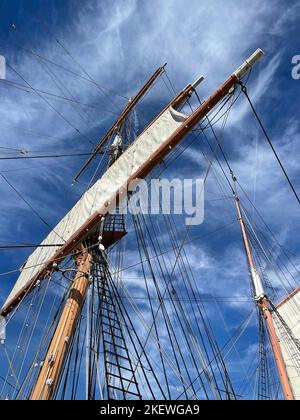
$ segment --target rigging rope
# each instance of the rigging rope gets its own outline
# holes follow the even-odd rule
[[[283,165],[282,161],[281,161],[277,152],[264,126],[262,121],[257,112],[249,96],[246,86],[241,82],[240,83],[243,93],[244,93],[255,116],[263,132],[266,139],[269,144],[278,163],[291,189],[294,195],[298,202],[299,205],[300,203],[300,198],[294,187],[292,182],[286,170]]]
[[[0,246],[0,251],[13,250],[19,249],[36,248],[52,247],[56,247],[63,246],[63,244],[52,244],[44,245],[42,244],[38,245],[34,244],[30,245],[24,245],[20,244],[22,245],[14,245]]]
[[[78,134],[85,138],[88,142],[94,146],[95,144],[84,134],[72,123],[58,110],[41,94],[34,89],[19,72],[15,69],[9,64],[7,64],[8,68],[9,68],[19,76],[36,94],[39,97],[57,114]]]
[[[118,113],[101,107],[85,103],[83,103],[80,101],[74,98],[70,98],[65,96],[61,96],[56,94],[55,93],[44,90],[31,87],[15,82],[8,80],[0,80],[0,83],[4,85],[5,86],[13,87],[22,91],[26,93],[34,93],[38,92],[52,97],[61,100],[88,108],[96,110],[103,112],[109,113],[113,115],[119,115]]]
[[[61,239],[65,242],[65,239],[59,235],[49,223],[42,217],[40,215],[33,207],[23,196],[11,183],[1,172],[0,175],[9,186],[10,188],[14,190],[14,191],[19,197],[31,210],[40,220],[46,226],[52,231]]]
[[[32,50],[33,49],[29,50],[15,43],[10,40],[1,40],[6,43],[9,48],[14,47],[15,47],[19,50],[25,52],[27,55],[31,55],[37,57],[42,60],[50,64],[67,72],[73,76],[74,76],[92,84],[96,86],[100,89],[106,90],[107,92],[111,94],[119,97],[127,101],[130,99],[130,98],[115,92],[108,88],[104,86],[99,84],[99,83],[88,78],[62,65],[55,62],[54,61],[44,57],[38,53]]]
[[[229,223],[218,228],[213,231],[207,233],[207,234],[197,237],[185,242],[185,244],[189,244],[201,239],[203,239],[208,236],[212,234],[216,233],[231,226],[237,222],[237,221],[236,217],[234,220]],[[112,275],[114,275],[125,271],[137,266],[141,264],[141,262],[137,262],[121,269],[112,272]],[[0,277],[8,276],[8,275],[20,272],[20,271],[19,267],[18,269],[0,273]],[[66,257],[57,258],[58,262],[68,257],[73,256],[79,255],[80,253],[81,252],[76,251],[64,256]],[[41,264],[37,264],[26,267],[23,269],[25,270],[37,267],[40,267],[44,265],[44,263],[39,263]],[[170,248],[162,253],[161,255],[163,255],[174,251],[174,248]],[[89,246],[86,248],[87,250],[92,249],[99,246],[98,242],[97,244]],[[150,257],[151,260],[155,257]],[[144,260],[145,263],[148,260]]]
[[[49,155],[45,155],[25,156],[18,156],[0,157],[1,162],[2,161],[9,160],[18,160],[37,159],[43,159],[56,158],[73,157],[77,157],[90,156],[93,154],[91,153],[77,153],[73,154],[63,154]],[[106,152],[104,151],[98,151],[97,154],[102,155]],[[24,151],[22,152],[31,153],[28,151]]]
[[[172,338],[169,331],[172,331],[173,336],[184,366],[186,370],[188,376],[190,381],[189,373],[178,342],[177,338],[172,325],[168,314],[164,304],[164,296],[162,296],[157,284],[155,277],[154,270],[151,263],[148,252],[147,247],[144,240],[144,235],[141,229],[141,225],[138,220],[132,215],[135,226],[138,242],[142,242],[143,247],[145,255],[147,255],[147,261],[158,297],[159,303],[159,309],[162,309],[162,312],[167,331],[175,360],[179,374],[181,375],[181,371],[176,354],[174,352],[174,348]],[[152,315],[153,323],[151,328],[157,324],[156,320],[158,313],[154,314],[154,309]],[[174,298],[168,289],[170,299],[174,305]],[[161,271],[162,277],[165,278],[164,273],[165,272]],[[147,338],[143,345],[146,346],[148,340]],[[175,305],[174,308],[178,318],[178,314]],[[148,299],[151,306],[151,302],[148,295]],[[156,261],[158,261],[157,254],[156,252]],[[140,258],[142,261],[142,256],[140,253]],[[144,272],[143,264],[142,262],[142,267]],[[197,370],[197,365],[195,365],[195,366]],[[165,283],[167,281],[164,279]]]

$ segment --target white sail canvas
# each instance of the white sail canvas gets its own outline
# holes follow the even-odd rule
[[[295,351],[295,346],[291,344],[291,340],[284,328],[281,327],[276,315],[273,315],[278,335],[280,339],[280,344],[287,370],[295,400],[300,400],[300,359],[299,352]],[[291,331],[295,339],[300,341],[300,288],[278,306],[278,312]]]
[[[158,117],[130,146],[93,186],[88,190],[70,211],[58,224],[50,233],[42,243],[44,245],[61,244],[66,241],[82,227],[89,217],[99,210],[105,203],[109,199],[122,188],[127,181],[159,148],[176,130],[188,117],[176,111],[172,108],[169,108]],[[35,250],[22,268],[21,273],[14,287],[6,301],[4,307],[8,305],[17,296],[19,292],[39,271],[43,266],[55,253],[61,246],[55,247],[41,247]]]

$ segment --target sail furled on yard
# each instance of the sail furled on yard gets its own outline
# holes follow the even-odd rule
[[[55,244],[57,240],[63,238],[65,242],[62,246],[50,250],[45,247],[38,248],[29,258],[23,268],[20,276],[0,313],[0,315],[6,315],[24,295],[35,282],[53,268],[53,263],[62,260],[72,252],[85,238],[89,231],[97,226],[102,217],[109,210],[104,204],[111,199],[119,198],[122,189],[126,188],[128,183],[136,178],[145,178],[155,166],[204,118],[231,92],[236,84],[242,79],[263,56],[263,50],[257,49],[242,65],[225,80],[213,94],[209,97],[189,116],[183,115],[175,110],[176,102],[180,104],[182,98],[187,98],[194,88],[202,79],[198,79],[193,85],[189,85],[171,102],[171,106],[167,107],[115,162],[98,182],[89,190],[85,194],[74,207],[46,238],[43,244]]]
[[[300,400],[300,357],[299,352],[295,344],[296,339],[300,344],[300,288],[299,288],[281,302],[277,307],[278,316],[275,311],[273,315],[282,352],[294,397],[296,400]],[[283,324],[279,318],[283,319],[286,327]]]
[[[154,120],[145,130],[128,148],[104,174],[81,198],[69,212],[48,235],[42,243],[44,245],[62,244],[62,239],[66,243],[71,241],[78,233],[82,233],[82,240],[88,233],[85,228],[86,223],[98,214],[103,214],[103,209],[107,208],[106,204],[114,197],[120,197],[119,193],[124,190],[129,182],[134,179],[135,175],[139,170],[157,151],[164,143],[186,120],[187,116],[169,107]],[[32,282],[37,280],[37,278],[47,263],[56,256],[59,256],[61,245],[55,247],[39,247],[32,253],[22,268],[20,275],[4,305],[3,310],[7,311],[13,302],[21,296],[21,292],[31,286]],[[123,193],[123,198],[127,195]]]

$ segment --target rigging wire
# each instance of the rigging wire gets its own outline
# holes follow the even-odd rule
[[[220,354],[224,353],[227,348],[229,345],[231,346],[226,352],[223,357],[225,359],[230,355],[236,344],[240,339],[245,332],[249,325],[255,312],[255,308],[251,310],[251,311],[236,330],[230,338],[229,338],[220,351]],[[195,383],[198,378],[197,376],[189,386],[190,387]],[[177,401],[184,394],[180,394],[176,399]],[[215,360],[213,360],[209,362],[211,363]],[[203,373],[202,371],[201,374]]]
[[[292,265],[299,275],[300,275],[300,273],[297,267],[296,266],[287,254],[287,252],[291,252],[283,246],[278,240],[276,236],[270,227],[266,222],[261,214],[258,209],[256,205],[254,205],[249,196],[243,187],[239,182],[237,179],[237,183],[239,187],[250,204],[253,208],[256,214],[259,218],[263,224],[266,229],[267,229],[275,243],[277,244],[280,249]]]
[[[144,319],[143,315],[135,304],[130,297],[129,292],[128,294],[126,290],[126,288],[124,284],[123,286],[123,290],[126,294],[127,293],[128,301],[136,314],[137,314],[139,318],[147,330],[148,330],[148,327],[146,322]],[[166,359],[174,372],[181,382],[182,382],[183,378],[180,376],[180,372],[177,371],[176,368],[171,361],[171,360],[164,351]],[[145,350],[146,343],[144,343],[142,349]],[[152,334],[151,337],[156,343],[155,338]]]
[[[146,289],[152,317],[154,324],[154,329],[158,346],[159,353],[162,366],[166,385],[169,398],[171,400],[170,386],[169,383],[165,365],[161,348],[162,344],[159,336],[157,323],[154,317],[154,310],[152,301],[150,299],[150,293],[145,270],[143,262],[141,266],[143,274],[145,287]],[[140,260],[142,260],[142,253],[141,248],[143,247],[145,254],[147,251],[141,233],[140,229],[140,225],[138,225],[138,221],[133,214],[133,219],[135,226],[137,241],[139,252]],[[150,268],[152,277],[155,287],[157,286],[155,276],[150,263],[148,268]],[[168,329],[167,323],[166,326]],[[177,365],[178,367],[178,362]]]
[[[266,139],[269,144],[276,159],[289,185],[295,197],[298,202],[299,205],[300,203],[300,198],[297,192],[296,191],[294,186],[277,152],[264,126],[262,121],[255,108],[250,97],[249,96],[246,86],[241,82],[240,83],[241,87],[244,94],[247,99],[252,110],[263,132]]]
[[[70,91],[60,79],[49,67],[46,63],[41,62],[41,60],[37,60],[39,64],[45,72],[50,78],[57,88],[62,94],[63,95],[69,95],[73,101],[76,100],[72,93]],[[76,109],[75,102],[70,102],[70,105],[75,112],[83,121],[86,125],[88,128],[89,121],[91,117],[91,115],[86,108],[82,108],[81,106],[77,108]],[[82,110],[83,112],[79,111]]]
[[[71,283],[65,290],[59,305],[54,314],[53,313],[55,306],[56,301],[58,298],[57,292],[54,296],[53,302],[51,307],[47,321],[45,322],[45,326],[38,346],[32,362],[31,366],[30,366],[16,397],[16,399],[19,397],[24,387],[28,384],[28,388],[30,388],[30,378],[32,375],[34,380],[34,369],[40,358],[43,350],[43,348],[47,348],[47,342],[50,337],[49,335],[53,328],[56,322],[65,302],[67,295],[71,288]],[[56,283],[52,276],[51,281],[52,283]],[[49,325],[47,324],[51,321]],[[25,395],[27,393],[24,391]]]
[[[152,373],[154,379],[164,399],[166,399],[164,392],[150,361],[150,357],[153,361],[153,356],[147,354],[143,345],[142,346],[141,338],[133,324],[132,320],[126,307],[120,297],[119,291],[112,279],[111,272],[106,268],[106,274],[107,286],[110,290],[114,301],[115,301],[120,314],[123,320],[123,324],[126,329],[136,355],[138,355],[137,345],[141,348],[148,366]],[[145,378],[147,382],[149,389],[154,399],[155,397],[151,386],[146,374],[144,373]],[[144,369],[143,362],[141,364],[142,371]],[[141,320],[147,325],[142,316]],[[172,362],[168,361],[170,362],[172,367]],[[155,342],[155,338],[153,337]]]
[[[7,386],[9,386],[9,388],[16,390],[17,390],[16,386],[9,382],[10,381],[6,381],[6,379],[1,375],[0,374],[0,379],[5,383],[6,383]],[[3,398],[1,398],[1,395],[0,397],[0,401],[1,399],[3,400]]]
[[[208,323],[204,318],[203,312],[207,317],[204,305],[200,308],[199,302],[204,303],[201,300],[197,299],[196,293],[201,296],[197,286],[197,283],[185,249],[183,249],[180,259],[179,267],[185,288],[185,292],[188,297],[188,300],[190,304],[186,310],[188,314],[191,308],[200,338],[208,360],[209,360],[209,356],[206,344],[205,344],[202,332],[203,328],[207,337],[209,345],[214,356],[215,356],[219,348],[218,344],[214,337],[213,331],[209,324],[209,319],[207,316]],[[228,375],[224,360],[220,357],[216,356],[217,364],[217,369],[221,377],[229,399],[234,393]],[[165,215],[165,221],[168,226],[169,235],[172,243],[176,245],[179,234],[177,226],[173,217],[170,218],[171,222],[169,220]],[[215,374],[213,369],[211,369],[211,374],[216,382]],[[204,328],[199,326],[198,318],[199,316]],[[192,303],[195,302],[197,308],[198,316]],[[180,301],[184,302],[181,293]],[[217,386],[216,390],[220,390]],[[223,369],[225,377],[223,376]],[[171,226],[173,221],[173,227]]]
[[[273,233],[267,225],[261,215],[258,211],[256,207],[253,203],[234,175],[234,173],[225,154],[224,150],[222,146],[216,136],[213,128],[211,123],[207,117],[208,121],[208,125],[210,126],[216,140],[218,144],[224,160],[232,177],[233,177],[234,181],[238,183],[242,190],[245,195],[255,211],[257,212],[260,218],[273,236],[280,247],[282,249],[281,243],[280,245]],[[229,185],[230,189],[234,192],[232,185],[223,168],[217,157],[216,159]],[[235,103],[238,98],[237,98],[232,102]],[[239,97],[242,92],[242,89],[238,96]],[[201,104],[201,101],[199,97],[198,98],[198,99]],[[209,145],[208,138],[207,140],[207,141]],[[212,147],[210,146],[210,147],[212,151]],[[246,86],[246,84],[242,86]],[[264,249],[263,252],[265,253]]]
[[[43,95],[36,91],[35,90],[30,84],[30,83],[26,81],[24,77],[15,69],[9,64],[7,63],[8,68],[9,68],[19,76],[36,94],[39,97],[58,115],[78,134],[85,138],[88,142],[94,146],[94,143],[89,139],[87,135],[84,134],[72,123],[58,110],[50,103],[48,99],[46,99]]]
[[[204,341],[202,332],[199,326],[198,319],[194,309],[193,302],[196,303],[200,318],[202,322],[210,344],[212,350],[214,353],[214,343],[208,331],[207,326],[195,295],[194,288],[191,283],[189,274],[186,265],[187,265],[189,269],[192,276],[193,276],[193,272],[191,268],[184,248],[178,264],[185,289],[186,295],[188,297],[187,301],[190,303],[188,311],[192,308],[192,312],[194,316],[195,323],[197,327],[198,333],[200,337],[202,345],[205,351],[207,359],[209,358],[208,353],[207,347]],[[179,233],[175,222],[174,217],[171,216],[171,221],[170,223],[169,218],[164,215],[164,219],[166,224],[170,239],[173,246],[178,244],[177,239],[179,237]],[[185,301],[182,297],[182,293],[179,297],[179,291],[175,292],[174,285],[173,290],[176,299],[180,299],[181,303]],[[156,230],[150,217],[150,221],[154,237],[156,237]],[[168,272],[167,266],[163,256],[163,261],[166,272]],[[211,374],[215,382],[216,382],[214,371],[212,369]],[[157,242],[158,250],[161,253],[161,248],[158,240]],[[150,238],[152,237],[150,231],[148,230]],[[218,364],[219,373],[222,375]],[[195,283],[195,288],[197,291],[196,281]],[[146,225],[146,221],[144,217],[144,222]],[[187,261],[185,265],[184,259]],[[217,391],[219,386],[216,386]],[[162,231],[161,233],[162,237],[163,235]],[[170,294],[171,297],[174,294]],[[175,309],[176,312],[176,306]]]
[[[173,353],[179,374],[181,375],[181,370],[175,352],[174,354],[174,349],[173,342],[171,337],[169,327],[173,334],[176,345],[178,349],[183,363],[188,375],[190,381],[189,374],[179,345],[171,323],[169,317],[165,308],[164,301],[163,297],[160,292],[155,277],[154,271],[151,264],[147,248],[144,240],[143,239],[143,234],[141,230],[141,225],[138,220],[133,215],[133,219],[137,235],[138,243],[141,242],[144,250],[145,255],[147,255],[147,260],[149,268],[151,272],[152,280],[154,284],[158,297],[158,298],[163,315],[170,341]],[[153,322],[154,328],[157,323],[155,314],[152,308],[152,316]],[[170,293],[169,295],[171,300],[174,306],[174,299]],[[165,277],[163,271],[161,273],[163,278]],[[175,305],[174,308],[178,318],[178,312],[177,314]],[[147,343],[147,339],[144,344],[144,348]],[[140,252],[140,258],[142,261],[142,256]],[[144,273],[144,268],[142,263],[142,268]],[[197,368],[197,364],[195,364],[196,370]],[[148,294],[148,301],[149,299],[149,292]],[[164,279],[165,283],[167,281]],[[183,381],[183,377],[181,376],[181,377]],[[156,255],[157,262],[158,260]],[[151,306],[151,300],[150,303]]]
[[[23,369],[25,365],[26,358],[29,352],[30,348],[30,344],[32,341],[34,334],[36,331],[38,320],[45,302],[48,289],[51,281],[51,277],[50,276],[44,287],[44,291],[41,294],[40,302],[36,306],[36,312],[34,315],[33,320],[33,324],[30,332],[30,328],[28,328],[28,333],[27,344],[24,349],[22,356],[21,364],[18,370],[19,371],[18,378],[18,383],[19,383]]]
[[[31,310],[32,312],[33,304],[34,300],[38,292],[38,288],[35,288],[34,292],[31,294],[30,301],[30,305],[29,305],[25,315],[24,319],[17,341],[12,357],[12,363],[13,365],[17,357],[17,351],[21,346],[23,335],[25,336],[26,332],[25,331],[25,326],[27,325],[29,318]],[[2,395],[5,389],[6,384],[10,374],[10,367],[6,375],[6,380],[3,385],[1,389],[0,395]]]
[[[255,230],[254,227],[256,226],[250,221],[249,216],[245,209],[242,207],[244,214],[252,235],[259,248],[272,269],[279,280],[283,288],[287,294],[289,293],[288,289],[286,285],[279,274],[277,269],[276,268],[277,265],[279,270],[283,275],[288,285],[292,290],[294,288],[293,287],[289,280],[284,273],[280,268],[276,260],[271,253],[270,257],[265,248],[259,239]],[[261,236],[265,239],[266,239],[263,233],[261,231]],[[273,256],[274,262],[271,259]]]
[[[50,64],[67,72],[71,75],[86,81],[96,86],[101,90],[102,89],[107,91],[107,93],[114,95],[128,101],[130,98],[120,94],[104,86],[99,84],[99,83],[88,78],[62,65],[55,62],[54,61],[44,57],[38,53],[32,50],[33,49],[29,50],[19,45],[14,42],[6,40],[2,40],[9,46],[13,46],[29,55],[31,55],[37,57],[41,60]]]
[[[150,329],[143,315],[135,305],[130,299],[130,295],[128,294],[128,298],[130,305],[135,313],[136,313],[143,325],[146,330],[147,331],[151,330]],[[125,313],[128,318],[129,323],[134,330],[135,330],[131,319],[129,316],[128,312],[122,300],[120,299],[119,292],[116,287],[113,283],[111,283],[115,294],[118,298],[118,304],[120,304],[125,312]],[[173,371],[180,381],[181,382],[183,381],[182,380],[181,376],[173,362],[167,354],[163,351],[165,359]],[[146,352],[145,351],[145,342],[143,345],[138,335],[137,337],[138,341],[143,353],[144,353],[145,357],[148,357]],[[150,335],[150,336],[155,343],[157,345],[155,337],[151,334]],[[162,395],[164,395],[163,391],[161,388],[161,386],[159,382],[158,384],[162,393]],[[182,385],[186,386],[185,384]]]
[[[188,227],[187,225],[185,236],[179,248],[179,252],[178,252],[172,271],[171,276],[171,278],[173,274],[181,254],[182,248],[183,248],[188,236],[188,230],[191,223],[191,220]],[[204,184],[207,179],[209,173],[212,166],[213,161],[217,151],[216,147],[212,157],[209,165],[204,179]],[[184,310],[181,307],[183,317],[188,327],[188,331],[190,331],[191,337],[193,336],[192,331]],[[215,394],[215,389],[211,384],[211,378],[207,375],[207,371],[208,370],[204,369],[205,374],[209,384],[210,384],[213,394]],[[204,360],[202,356],[200,356],[201,353],[198,345],[196,345],[195,348],[202,362],[203,368],[205,365]],[[153,326],[153,323],[152,326],[148,334],[148,339],[150,334]],[[164,292],[163,296],[165,295],[168,289],[167,287]],[[197,344],[195,343],[192,337],[192,340],[193,344]],[[157,317],[158,312],[157,310],[156,315]],[[160,310],[160,305],[159,308]]]
[[[11,373],[11,375],[14,379],[16,383],[14,389],[18,389],[19,387],[18,378],[14,368],[12,364],[12,362],[10,358],[5,344],[0,346],[4,349],[4,353],[7,359],[9,367],[8,376],[10,371]],[[4,387],[7,382],[7,380],[5,380],[3,385]],[[2,395],[2,392],[1,393]]]
[[[40,290],[40,283],[31,295],[30,304],[26,312],[19,336],[18,335],[17,343],[14,350],[12,357],[12,364],[17,366],[16,370],[18,371],[18,362],[19,364],[18,358],[22,356],[23,351],[21,355],[20,351],[22,348],[23,342],[26,343],[26,337],[29,337],[30,333],[30,327],[29,329],[31,319],[35,319],[35,311],[39,304],[36,305],[34,304]],[[5,388],[5,383],[2,388],[1,393],[2,394]],[[8,370],[7,375],[7,379],[11,371]],[[19,389],[18,381],[17,379],[16,384]],[[19,363],[22,363],[21,359]]]
[[[36,131],[29,130],[21,127],[20,128],[13,124],[7,123],[7,122],[2,120],[1,122],[0,122],[2,126],[5,126],[10,128],[14,130],[23,134],[27,134],[33,137],[37,137],[41,138],[50,139],[61,141],[62,141],[62,138],[57,136]]]
[[[186,232],[179,248],[178,256],[177,257],[175,261],[174,266],[171,273],[171,277],[173,274],[175,269],[183,247],[188,237],[189,228],[190,228],[192,222],[192,218],[190,221],[187,227],[186,228]],[[202,189],[203,189],[206,182],[211,169],[215,158],[217,154],[218,146],[219,148],[219,143],[217,143],[217,145],[213,151],[212,156],[211,158],[207,169],[203,180],[203,185]],[[222,128],[222,132],[224,130],[227,119],[226,119],[224,124]],[[230,107],[228,111],[229,113],[231,108]]]
[[[12,184],[0,171],[0,175],[2,178],[8,185],[18,196],[31,210],[39,219],[42,223],[52,231],[61,239],[65,242],[65,239],[55,231],[55,229],[44,219],[24,197]]]
[[[101,86],[101,85],[96,84],[95,80],[94,80],[84,66],[82,66],[80,62],[74,57],[70,51],[56,36],[52,31],[50,27],[46,21],[38,19],[36,19],[36,21],[43,25],[46,30],[55,41],[62,49],[89,79],[91,81],[96,85],[109,100],[114,106],[115,106],[114,102],[110,96]]]
[[[185,242],[185,244],[189,244],[198,240],[203,239],[207,237],[212,234],[216,233],[231,226],[237,222],[237,221],[236,217],[234,220],[227,224],[220,227],[213,231],[207,233],[207,234],[197,237]],[[123,272],[137,266],[141,264],[141,262],[136,262],[138,263],[131,264],[127,266],[112,273],[112,275],[119,274],[117,273]],[[0,273],[0,277],[1,277],[16,273],[20,271],[20,269],[17,269],[6,272],[4,272]],[[56,259],[59,261],[71,256],[75,256],[80,254],[81,253],[75,251],[63,257]],[[39,264],[35,264],[28,267],[24,267],[24,271],[25,270],[37,267],[40,267],[45,264],[43,263]],[[174,250],[175,249],[171,248],[162,253],[162,255],[174,251]],[[87,249],[91,249],[99,246],[99,244],[94,244],[96,245],[88,246]],[[151,260],[155,257],[150,257]],[[143,261],[146,262],[146,260]]]
[[[258,380],[258,385],[257,390],[258,400],[270,400],[270,380],[268,372],[269,372],[268,360],[267,341],[267,333],[263,314],[261,310],[258,310],[259,322],[259,357]]]
[[[88,108],[96,110],[103,112],[109,113],[114,115],[118,115],[118,113],[98,106],[90,104],[84,103],[72,97],[73,98],[71,98],[64,96],[59,95],[45,90],[27,86],[13,81],[7,80],[0,80],[0,83],[4,86],[13,87],[22,91],[26,93],[36,93],[36,92],[61,100],[87,108]]]
[[[61,158],[70,157],[76,157],[91,156],[91,153],[74,153],[72,154],[64,154],[44,155],[24,156],[12,156],[0,157],[1,162],[2,161],[9,160],[18,160],[37,159]],[[105,154],[105,151],[98,151],[97,154],[101,155]],[[28,153],[32,153],[30,152],[28,151]]]
[[[23,249],[32,248],[40,248],[55,247],[59,247],[64,245],[62,244],[49,244],[45,245],[41,244],[32,244],[26,245],[22,244],[20,245],[14,245],[0,246],[0,251],[13,250]]]

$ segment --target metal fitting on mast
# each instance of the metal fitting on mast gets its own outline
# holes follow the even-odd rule
[[[191,84],[191,85],[194,91],[205,79],[206,78],[202,75],[198,77],[195,82]]]
[[[260,276],[258,272],[255,268],[251,268],[250,273],[252,278],[255,294],[255,301],[257,302],[261,302],[266,296],[262,283]]]
[[[206,78],[202,75],[198,77],[194,82],[187,85],[186,86],[183,90],[184,94],[185,92],[184,99],[187,95],[189,98],[196,89],[205,79]]]
[[[264,52],[260,49],[258,49],[247,59],[246,59],[244,63],[233,73],[239,80],[243,78],[254,65],[264,56]]]
[[[0,316],[0,344],[3,345],[5,344],[6,334],[6,321],[4,317],[2,316]]]

